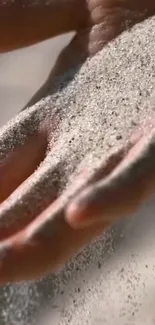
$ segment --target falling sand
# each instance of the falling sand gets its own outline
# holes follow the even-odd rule
[[[61,194],[67,188],[81,168],[87,168],[91,171],[102,161],[106,160],[111,151],[120,148],[126,141],[134,130],[145,125],[145,121],[153,118],[155,114],[153,105],[154,97],[155,69],[155,17],[138,25],[131,30],[124,33],[109,44],[93,58],[89,59],[76,71],[71,70],[55,83],[55,88],[48,89],[48,94],[38,103],[22,112],[4,127],[0,132],[0,156],[1,162],[6,155],[18,145],[24,143],[29,136],[35,134],[44,120],[52,125],[48,146],[45,159],[32,176],[15,191],[1,206],[0,221],[1,226],[9,227],[11,223],[19,222],[24,205],[24,218],[31,219],[45,208],[56,196]],[[3,302],[0,308],[1,325],[5,324],[14,325],[25,325],[35,323],[34,314],[39,308],[43,301],[49,301],[55,296],[63,295],[66,286],[72,278],[86,270],[94,269],[94,265],[98,265],[98,270],[102,259],[106,260],[108,250],[112,255],[113,230],[109,230],[101,238],[81,252],[78,256],[69,262],[64,270],[50,278],[46,278],[40,282],[21,285],[15,285],[1,289],[1,298]],[[93,287],[88,295],[88,279],[81,294],[80,289],[72,290],[68,296],[68,303],[75,300],[74,296],[78,295],[78,303],[73,303],[70,309],[64,306],[59,315],[60,321],[51,317],[50,325],[71,324],[77,325],[84,324],[96,325],[102,323],[107,324],[106,319],[102,319],[102,311],[98,323],[92,323],[91,302],[94,298]],[[101,289],[104,285],[105,279],[97,274],[100,280],[95,282],[95,293],[100,301],[99,307],[105,309],[104,296]],[[97,284],[99,289],[97,294]]]

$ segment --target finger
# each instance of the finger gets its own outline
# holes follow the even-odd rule
[[[154,131],[148,136],[144,137],[140,140],[137,143],[129,152],[125,158],[114,170],[108,177],[93,184],[84,189],[71,203],[67,208],[66,217],[67,221],[75,227],[84,227],[102,220],[111,222],[115,220],[131,213],[138,209],[141,203],[149,197],[154,192],[155,188],[155,133]]]
[[[25,280],[31,280],[55,271],[59,270],[68,259],[77,252],[80,248],[102,232],[108,226],[105,224],[94,226],[89,228],[76,231],[67,224],[64,218],[64,213],[58,203],[54,203],[44,212],[30,225],[20,233],[5,241],[0,243],[0,283],[13,282]]]
[[[40,165],[40,161],[43,157],[46,150],[47,136],[51,146],[53,146],[52,137],[58,125],[58,118],[51,117],[51,112],[47,112],[40,104],[35,106],[19,114],[0,131],[0,163],[4,162],[11,153],[11,159],[13,154],[13,159],[9,160],[8,164],[4,165],[2,177],[4,183],[5,195],[6,197],[12,191],[11,195],[0,205],[0,238],[3,239],[17,231],[21,230],[25,226],[32,220],[56,198],[58,186],[55,175],[57,174],[57,162],[52,162],[48,154],[46,154],[45,163],[44,165],[44,160]],[[18,171],[18,167],[20,167],[19,174]],[[12,182],[9,181],[13,178]]]
[[[41,132],[34,136],[30,136],[28,140],[25,144],[18,147],[10,154],[6,158],[5,160],[1,162],[0,167],[0,202],[4,201],[19,185],[33,173],[43,159],[45,155],[47,139],[44,133]]]
[[[0,238],[1,240],[21,230],[40,214],[46,207],[54,201],[58,194],[59,184],[59,164],[52,161],[51,157],[47,156],[46,158],[35,172],[23,183],[14,191],[8,199],[1,204],[0,209]]]
[[[19,114],[19,119],[17,124],[15,119],[5,128],[1,130],[0,137],[0,203],[6,199],[26,178],[30,176],[40,163],[44,157],[47,144],[47,136],[45,128],[39,128],[32,131],[28,126],[27,119],[23,117],[22,128],[20,124],[20,119],[22,114]],[[33,124],[33,117],[30,122]]]
[[[15,1],[9,5],[9,7],[7,3],[1,3],[1,9],[0,13],[1,25],[2,27],[0,31],[1,39],[0,50],[5,52],[32,45],[53,37],[63,33],[66,33],[73,30],[77,30],[79,28],[84,25],[88,15],[87,3],[85,0],[79,1],[80,0],[68,1],[51,1],[50,3],[46,3],[41,0],[38,4],[34,1],[25,1],[21,2]]]

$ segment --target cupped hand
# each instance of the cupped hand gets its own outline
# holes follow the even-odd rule
[[[98,165],[87,168],[87,165],[74,176],[74,169],[78,168],[79,163],[78,156],[78,149],[76,157],[70,153],[74,152],[70,149],[66,152],[61,142],[62,134],[62,119],[68,120],[68,116],[62,115],[60,102],[59,108],[49,108],[48,101],[42,101],[22,112],[2,129],[0,133],[0,233],[0,282],[10,282],[36,278],[58,269],[74,254],[84,245],[118,219],[124,217],[138,208],[142,202],[154,192],[155,133],[153,128],[148,134],[141,134],[124,145],[118,150],[114,150],[107,160],[101,159]],[[127,1],[119,2],[119,6],[115,6],[114,1],[89,1],[91,16],[91,21],[93,25],[78,31],[76,36],[57,61],[55,75],[67,68],[71,63],[75,64],[80,59],[96,53],[103,45],[114,37],[126,27],[125,22],[127,18],[131,18],[132,24],[142,19],[145,6],[144,2],[139,2],[128,10]],[[72,140],[69,135],[67,141],[72,149]],[[141,13],[138,17],[134,15],[135,11]],[[72,62],[67,58],[75,57]],[[153,10],[154,6],[151,2]]]
[[[68,186],[66,186],[71,170],[67,170],[67,164],[73,163],[74,157],[67,161],[64,153],[60,154],[60,159],[55,159],[61,140],[60,124],[58,112],[49,117],[49,112],[38,107],[29,109],[29,113],[23,112],[2,130],[0,136],[1,141],[0,192],[1,205],[0,210],[0,283],[33,279],[57,270],[73,255],[93,238],[100,234],[115,221],[137,210],[143,201],[149,197],[155,190],[155,133],[154,128],[147,134],[139,134],[119,149],[113,151],[107,160],[101,160],[98,165],[83,169],[79,169],[75,177],[73,176]]]

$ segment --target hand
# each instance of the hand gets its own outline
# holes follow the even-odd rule
[[[106,162],[102,160],[96,171],[84,169],[59,196],[59,189],[61,185],[61,176],[60,172],[65,163],[63,155],[60,161],[54,161],[54,148],[52,148],[52,141],[59,124],[57,115],[44,124],[40,123],[39,117],[46,113],[45,109],[33,108],[28,113],[22,112],[16,121],[1,131],[1,149],[0,186],[0,198],[2,202],[0,210],[0,257],[1,261],[0,268],[0,279],[1,283],[35,278],[59,269],[64,263],[84,245],[118,219],[124,217],[138,208],[142,202],[154,192],[155,186],[155,133],[154,128],[147,134],[132,138],[128,144],[112,154]],[[21,147],[18,142],[24,142]],[[11,138],[15,140],[11,144]],[[8,197],[11,192],[12,196]]]
[[[1,22],[0,37],[0,52],[12,51],[12,50],[34,44],[58,35],[64,33],[75,30],[80,37],[81,40],[85,41],[85,51],[87,47],[87,53],[96,51],[96,40],[101,39],[97,46],[99,50],[109,39],[114,37],[125,29],[130,27],[134,24],[154,14],[155,9],[155,5],[153,0],[126,0],[56,0],[47,1],[45,0],[40,0],[36,1],[32,0],[13,1],[7,0],[0,3],[0,18]],[[99,25],[99,28],[95,29],[92,26]],[[92,44],[91,49],[89,49],[88,43]],[[105,20],[106,22],[106,29],[105,26]]]
[[[107,162],[101,161],[96,172],[86,170],[82,171],[78,178],[73,180],[69,187],[65,189],[61,182],[64,171],[62,166],[68,163],[62,153],[60,161],[54,160],[55,154],[55,148],[52,141],[56,136],[58,143],[61,136],[61,121],[59,112],[53,109],[49,112],[43,102],[23,112],[0,132],[0,163],[0,198],[1,202],[0,213],[0,255],[1,259],[0,270],[0,282],[31,279],[56,270],[83,246],[105,229],[119,217],[123,217],[137,208],[143,200],[149,196],[154,190],[154,158],[150,159],[150,154],[154,157],[154,132],[151,137],[133,140],[110,157]],[[84,54],[94,54],[99,48],[101,42],[96,42],[95,52],[92,39],[103,40],[102,46],[109,38],[101,24],[101,29],[89,39],[91,45]],[[74,45],[78,50],[79,46],[82,54],[86,47],[82,39],[82,32],[80,31],[69,47],[70,55]],[[91,28],[84,35],[90,36]],[[115,24],[111,23],[112,29],[115,32]],[[141,190],[139,183],[146,185]],[[60,191],[62,184],[65,191]],[[141,173],[137,173],[137,166]],[[119,201],[115,200],[117,195]],[[110,208],[113,203],[113,209]]]

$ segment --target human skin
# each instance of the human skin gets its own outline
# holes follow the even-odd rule
[[[135,211],[155,190],[155,173],[154,169],[155,157],[155,135],[154,126],[152,129],[133,138],[118,152],[110,157],[103,169],[101,165],[99,170],[94,173],[90,179],[86,176],[79,175],[78,192],[74,183],[68,191],[72,191],[72,197],[64,201],[61,196],[44,210],[40,215],[36,216],[34,220],[24,220],[19,229],[13,227],[6,232],[0,229],[0,263],[0,282],[3,283],[36,278],[58,269],[74,254],[84,245],[118,219],[122,218]],[[61,0],[57,2],[53,0],[47,7],[40,1],[36,4],[26,2],[26,3],[15,0],[11,5],[1,3],[0,11],[2,24],[0,51],[9,51],[21,47],[26,46],[71,30],[76,30],[76,36],[67,48],[69,59],[75,52],[74,61],[66,60],[66,49],[62,54],[57,63],[55,74],[59,74],[71,64],[76,64],[90,55],[94,55],[109,41],[125,29],[155,13],[155,5],[153,1],[95,0],[77,2],[76,0]],[[53,125],[45,123],[43,128],[38,128],[38,133],[21,147],[15,148],[1,166],[0,171],[1,178],[0,185],[0,201],[3,202],[29,176],[33,177],[33,172],[43,158],[49,139],[48,135],[53,132]],[[127,17],[130,23],[127,27],[125,23]],[[27,164],[26,156],[30,157]]]
[[[0,35],[0,51],[4,52],[31,45],[49,38],[74,30],[79,32],[86,30],[86,32],[91,33],[93,25],[105,24],[105,19],[107,26],[109,23],[109,31],[105,33],[101,25],[102,34],[100,30],[94,35],[96,41],[98,36],[102,42],[101,47],[107,38],[109,40],[112,36],[114,37],[126,27],[122,25],[125,15],[132,20],[131,24],[138,22],[138,21],[154,14],[155,8],[154,0],[130,0],[58,0],[60,1],[52,0],[48,1],[44,0],[16,0],[12,1],[8,0],[4,1],[0,0],[0,20],[1,24]]]

